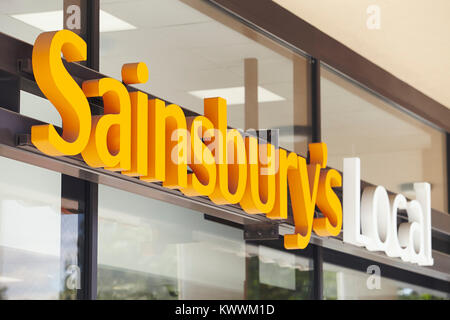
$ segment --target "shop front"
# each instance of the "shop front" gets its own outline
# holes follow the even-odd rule
[[[19,0],[0,4],[0,131],[0,299],[293,300],[322,299],[450,299],[450,262],[449,170],[450,110],[360,56],[271,1],[134,0],[50,1]],[[269,16],[285,23],[272,24]]]

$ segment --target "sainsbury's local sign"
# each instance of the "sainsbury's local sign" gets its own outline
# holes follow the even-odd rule
[[[128,92],[124,84],[146,83],[149,71],[143,62],[126,64],[122,67],[122,82],[108,77],[84,81],[81,89],[62,64],[61,53],[68,62],[86,61],[87,50],[85,41],[70,30],[43,33],[37,38],[33,49],[32,62],[35,79],[41,90],[61,115],[63,131],[61,136],[51,124],[32,126],[31,139],[36,148],[50,156],[81,155],[86,164],[95,168],[101,168],[137,178],[145,182],[161,182],[165,188],[178,189],[188,197],[205,196],[218,205],[237,204],[248,214],[264,214],[271,219],[288,219],[288,188],[291,201],[295,232],[284,236],[285,249],[303,249],[308,245],[313,230],[319,237],[336,236],[341,232],[344,213],[344,241],[359,246],[364,246],[369,250],[384,251],[390,256],[421,264],[432,264],[429,184],[417,184],[418,199],[408,202],[403,196],[389,197],[382,187],[364,190],[360,207],[359,166],[349,166],[355,159],[346,159],[344,167],[344,207],[333,188],[342,187],[342,176],[337,170],[327,168],[327,147],[325,143],[309,143],[309,162],[304,158],[268,143],[260,143],[256,137],[244,136],[236,129],[228,129],[226,100],[219,98],[204,99],[204,116],[186,117],[180,107],[174,104],[167,105],[160,99],[150,99],[141,91]],[[104,115],[92,115],[87,97],[103,97]],[[410,220],[396,228],[397,209],[406,209]],[[314,217],[317,206],[323,216]],[[188,166],[193,170],[188,174]]]

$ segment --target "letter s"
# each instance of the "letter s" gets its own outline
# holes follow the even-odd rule
[[[187,119],[190,132],[190,141],[188,145],[191,156],[190,158],[189,165],[194,173],[188,174],[187,181],[187,187],[180,190],[187,196],[198,196],[202,195],[207,196],[211,195],[215,188],[216,184],[216,165],[214,157],[212,153],[202,139],[207,138],[210,140],[214,137],[214,126],[210,120],[203,116],[194,117],[190,117]]]
[[[338,171],[332,169],[321,171],[320,175],[317,199],[317,205],[325,217],[321,218],[315,218],[313,224],[313,231],[320,236],[336,236],[340,233],[342,225],[342,206],[338,197],[332,188],[342,186],[342,178]]]
[[[39,35],[35,42],[32,55],[32,63],[34,76],[39,87],[44,94],[57,109],[62,118],[63,132],[61,137],[52,124],[33,126],[31,130],[31,141],[42,152],[52,156],[71,155],[79,154],[86,146],[89,140],[91,127],[91,115],[89,103],[83,92],[64,67],[61,57],[61,51],[68,62],[81,61],[87,60],[87,46],[83,39],[69,30],[62,30],[53,32],[46,32]]]

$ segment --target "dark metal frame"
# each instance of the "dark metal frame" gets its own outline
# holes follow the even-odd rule
[[[313,261],[314,265],[313,276],[314,281],[313,282],[314,286],[313,289],[313,293],[314,299],[318,300],[322,300],[323,298],[323,285],[324,281],[323,276],[323,246],[313,245]]]
[[[98,253],[98,184],[83,180],[86,186],[86,199],[87,203],[85,225],[85,241],[86,245],[85,247],[84,280],[84,290],[85,294],[84,299],[91,300],[95,300],[97,296]]]
[[[205,2],[212,3],[263,30],[265,34],[278,39],[292,47],[303,49],[315,57],[310,57],[310,99],[313,125],[312,140],[316,142],[321,141],[320,120],[320,71],[321,61],[329,64],[411,111],[445,130],[450,130],[450,111],[371,63],[269,0],[215,0]],[[83,262],[83,289],[82,299],[97,299],[97,283],[98,191],[98,183],[105,181],[116,181],[118,175],[108,173],[112,180],[102,179],[77,164],[76,172],[68,169],[85,184],[85,231],[84,235],[85,251]],[[19,113],[19,90],[23,89],[43,97],[34,80],[30,66],[31,46],[0,33],[0,43],[9,50],[0,52],[0,69],[9,75],[8,89],[9,101],[1,100],[2,106]],[[79,83],[84,80],[104,77],[98,72],[99,64],[99,0],[89,0],[87,7],[87,26],[88,59],[85,67],[79,64],[66,64],[66,67]],[[323,261],[330,257],[330,250],[322,246],[321,241],[313,238],[314,284],[314,299],[323,299]],[[221,211],[201,199],[196,199],[200,206],[205,206],[202,210],[215,218],[224,219],[241,225],[254,221],[267,221],[259,216],[246,216],[230,205]],[[0,136],[0,142],[13,147],[11,140],[15,133],[25,133],[37,121],[18,115],[17,119],[6,113],[7,118],[16,119],[7,125],[15,127],[5,131],[6,136]],[[98,113],[102,111],[101,99],[90,100],[93,113]],[[447,173],[450,179],[450,136],[447,132]],[[165,191],[170,201],[176,202],[183,197],[175,191]],[[343,262],[362,258],[340,253]],[[423,276],[410,272],[413,278],[407,280],[410,282]],[[64,159],[63,166],[76,160]],[[142,192],[141,186],[136,185],[135,192]],[[190,110],[184,110],[187,115],[195,115]],[[154,184],[155,189],[163,189]],[[398,274],[409,271],[397,271]],[[27,147],[26,141],[22,145]]]
[[[447,172],[447,193],[448,197],[447,202],[447,206],[450,212],[450,134],[448,131],[446,134],[446,154],[447,168],[446,166]]]
[[[321,64],[319,60],[314,58],[309,58],[310,66],[310,87],[310,95],[312,119],[312,142],[322,142],[321,131],[321,88],[320,84],[321,74]]]
[[[87,208],[85,224],[86,234],[85,240],[87,244],[85,248],[85,267],[86,273],[84,286],[86,295],[84,299],[95,300],[97,295],[98,253],[98,184],[89,181],[85,181],[86,187],[86,199],[88,204]],[[98,71],[100,62],[99,31],[99,20],[100,0],[87,0],[87,38],[86,40],[88,49],[87,62],[87,66],[91,69]]]
[[[99,31],[99,20],[100,0],[85,0],[87,3],[87,37],[86,41],[88,45],[87,67],[94,70],[98,71],[100,64],[100,51],[99,42],[100,38]]]
[[[322,142],[321,131],[321,103],[320,80],[320,61],[311,57],[309,60],[309,89],[311,114],[312,132],[312,142]],[[313,274],[314,282],[313,295],[316,300],[323,300],[323,247],[315,244],[313,247],[313,253],[314,269]]]

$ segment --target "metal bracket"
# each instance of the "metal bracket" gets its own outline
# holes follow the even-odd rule
[[[274,240],[279,238],[279,225],[272,223],[253,223],[244,225],[244,240]]]
[[[32,142],[31,141],[31,135],[29,134],[16,134],[16,146],[33,146]]]
[[[27,73],[25,74],[33,75],[32,62],[30,58],[25,58],[23,59],[17,59],[17,70],[22,73]]]

